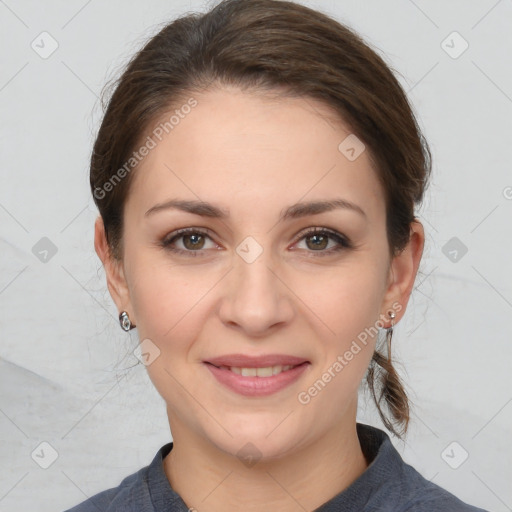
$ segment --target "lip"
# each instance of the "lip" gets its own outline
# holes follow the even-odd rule
[[[240,395],[251,397],[262,397],[271,395],[280,391],[294,383],[307,370],[310,365],[309,361],[299,358],[293,358],[289,356],[284,356],[280,359],[275,356],[265,356],[257,358],[249,358],[246,356],[228,358],[224,356],[210,361],[204,361],[203,363],[218,381],[218,382]],[[264,377],[253,376],[249,377],[243,377],[242,375],[236,374],[227,368],[220,368],[214,365],[211,361],[216,361],[216,365],[220,360],[225,361],[236,362],[236,364],[228,364],[224,366],[237,366],[250,368],[289,364],[296,365],[295,367],[275,375]],[[285,361],[285,363],[275,363],[275,361]],[[269,360],[272,364],[267,364]]]
[[[250,368],[265,367],[280,365],[299,365],[305,362],[309,362],[304,358],[282,354],[271,354],[256,356],[250,356],[243,354],[228,354],[226,355],[210,358],[204,362],[218,367],[222,366]]]

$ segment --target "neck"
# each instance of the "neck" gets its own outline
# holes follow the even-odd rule
[[[173,449],[164,460],[165,473],[173,488],[188,506],[199,511],[224,512],[243,510],[250,512],[273,509],[288,512],[313,510],[343,491],[367,469],[367,462],[362,451],[357,434],[354,408],[349,419],[326,433],[314,442],[295,452],[273,460],[262,460],[250,467],[244,466],[237,457],[224,452],[203,437],[198,436],[176,421],[172,421]]]

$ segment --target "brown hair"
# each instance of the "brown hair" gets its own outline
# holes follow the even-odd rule
[[[410,224],[415,220],[414,207],[422,201],[431,170],[431,155],[404,91],[385,61],[352,30],[326,15],[297,3],[283,0],[224,0],[204,14],[188,14],[166,25],[135,54],[115,83],[92,152],[90,170],[90,184],[94,199],[104,222],[107,240],[113,259],[122,260],[123,209],[133,176],[125,164],[131,160],[134,150],[155,122],[195,91],[202,92],[214,86],[229,85],[263,91],[285,91],[289,96],[310,97],[322,101],[337,113],[357,137],[363,141],[385,192],[386,226],[391,258],[403,250],[410,239]],[[376,349],[367,374],[369,388],[385,426],[398,437],[402,436],[393,425],[401,425],[406,433],[409,420],[408,398],[393,366]],[[380,404],[383,398],[391,415],[391,421],[383,413]],[[380,393],[375,392],[376,364],[381,387]]]

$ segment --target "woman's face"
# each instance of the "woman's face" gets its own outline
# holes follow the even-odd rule
[[[120,310],[127,310],[137,326],[150,377],[167,404],[172,433],[184,429],[234,455],[250,441],[263,456],[271,457],[305,446],[348,421],[354,421],[358,387],[371,358],[376,339],[373,335],[378,327],[390,326],[385,312],[394,308],[398,320],[407,300],[417,268],[409,258],[401,267],[390,267],[383,192],[366,152],[342,125],[326,107],[312,99],[269,99],[230,88],[193,96],[198,103],[160,140],[137,167],[125,210],[123,266],[118,275],[109,269],[109,288]],[[301,365],[268,377],[269,369],[259,371],[261,376],[245,376],[259,370],[239,370],[235,367],[271,367],[288,362]],[[221,360],[234,353],[250,357],[269,356],[267,360],[255,361]],[[174,207],[164,207],[169,201],[182,202]],[[223,363],[236,369],[215,368]]]

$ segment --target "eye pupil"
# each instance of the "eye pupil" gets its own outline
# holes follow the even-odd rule
[[[188,249],[196,249],[201,248],[204,244],[204,238],[202,235],[198,234],[191,234],[189,235],[184,235],[183,238],[184,246]],[[192,242],[191,244],[187,243],[191,241]]]
[[[307,238],[307,243],[309,248],[313,248],[312,247],[309,246],[309,240],[313,240],[313,247],[315,249],[319,249],[317,248],[324,249],[327,245],[328,237],[321,235],[316,234],[308,237]]]

